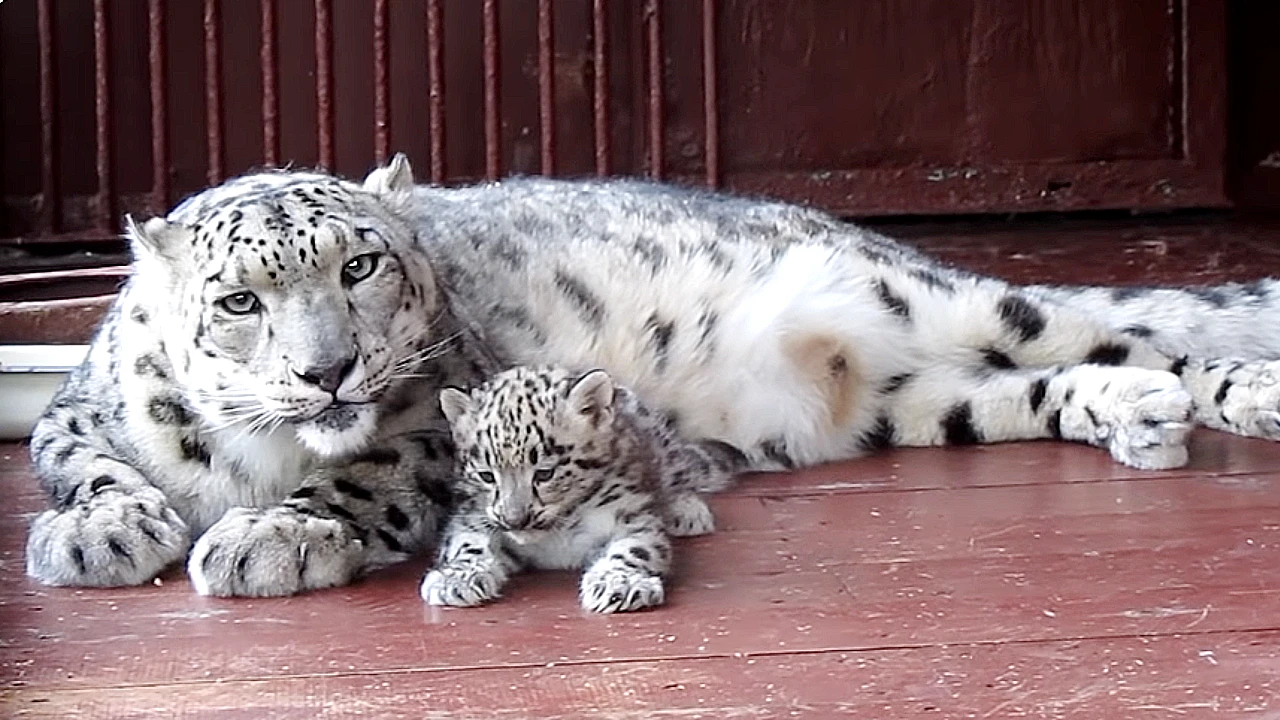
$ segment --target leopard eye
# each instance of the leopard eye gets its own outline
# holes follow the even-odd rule
[[[233,315],[248,315],[257,312],[260,308],[260,301],[252,292],[242,291],[224,297],[217,301],[218,305],[227,312]]]
[[[555,472],[554,468],[542,468],[534,471],[532,478],[534,483],[544,483],[550,481],[554,476]]]
[[[371,276],[378,266],[380,256],[375,253],[367,253],[353,258],[344,265],[342,272],[344,282],[348,285],[355,284]]]
[[[491,484],[496,484],[496,479],[494,475],[491,471],[475,471],[474,476],[483,483],[493,485]]]

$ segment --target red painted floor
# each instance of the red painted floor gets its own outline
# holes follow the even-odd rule
[[[1092,448],[1051,443],[902,451],[802,472],[754,476],[712,501],[721,530],[707,537],[678,542],[678,570],[665,608],[633,615],[590,617],[578,610],[572,574],[522,575],[499,603],[480,609],[441,610],[425,607],[416,596],[423,562],[384,571],[352,587],[279,601],[199,599],[178,570],[155,586],[110,590],[49,589],[26,581],[21,564],[26,522],[43,505],[21,445],[0,447],[0,716],[39,718],[567,718],[948,717],[1127,718],[1280,717],[1280,445],[1200,431],[1194,437],[1192,466],[1169,472],[1130,471]],[[1157,227],[1118,231],[917,233],[934,250],[974,268],[1025,280],[1164,282],[1280,274],[1280,246],[1267,233],[1235,226]]]

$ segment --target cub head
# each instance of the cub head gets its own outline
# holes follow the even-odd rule
[[[445,388],[440,395],[441,407],[451,426],[460,459],[466,492],[485,500],[487,518],[501,529],[515,531],[541,531],[553,529],[594,491],[591,471],[609,465],[612,450],[615,384],[607,373],[598,369],[579,376],[560,369],[518,367],[499,374],[469,393],[456,388]]]
[[[396,209],[411,196],[413,180],[406,158],[398,155],[388,166],[374,171],[363,186],[316,172],[267,172],[240,177],[191,197],[165,218],[126,223],[136,263],[130,296],[157,327],[185,398],[207,426],[253,432],[291,425],[303,443],[322,455],[337,455],[356,450],[367,442],[376,426],[378,398],[431,347],[430,323],[442,307],[427,260],[414,249],[414,231]]]

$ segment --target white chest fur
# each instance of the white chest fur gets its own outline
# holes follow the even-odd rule
[[[593,508],[582,513],[576,526],[570,531],[552,531],[510,532],[505,534],[506,545],[509,551],[533,567],[541,569],[571,569],[583,567],[613,538],[617,527],[616,511],[610,509]]]

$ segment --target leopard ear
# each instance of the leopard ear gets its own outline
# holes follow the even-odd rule
[[[457,426],[461,418],[472,410],[472,400],[469,394],[462,390],[454,387],[445,387],[440,392],[440,405],[443,413],[451,426]]]
[[[612,420],[615,389],[612,379],[606,371],[597,369],[589,372],[578,379],[569,391],[567,401],[568,410],[571,417],[586,420],[593,427],[598,427]]]
[[[131,242],[132,253],[136,262],[141,263],[156,261],[169,266],[173,266],[188,259],[195,233],[189,227],[169,221],[162,217],[153,217],[140,224],[130,215],[125,215],[125,235]]]
[[[398,153],[390,159],[387,165],[379,167],[370,172],[363,183],[363,188],[367,191],[383,196],[395,193],[400,193],[412,190],[414,186],[413,172],[406,154]]]

